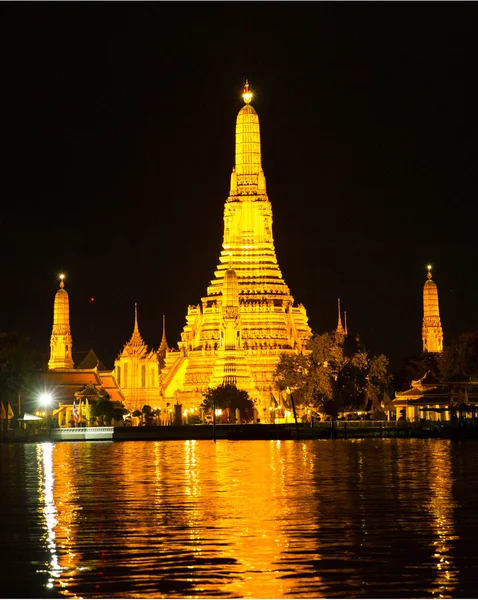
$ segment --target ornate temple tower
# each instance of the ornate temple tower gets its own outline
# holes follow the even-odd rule
[[[69,315],[69,301],[68,294],[64,288],[64,277],[63,273],[60,277],[60,287],[55,296],[53,325],[50,346],[50,359],[47,366],[49,370],[73,369],[72,350],[72,339],[70,330]]]
[[[272,208],[266,192],[266,182],[261,161],[261,147],[258,115],[250,103],[252,95],[246,82],[243,92],[244,105],[237,116],[235,140],[235,166],[232,170],[230,192],[225,204],[223,244],[215,274],[200,305],[189,307],[185,326],[178,345],[180,352],[168,352],[163,373],[163,395],[166,400],[174,398],[188,408],[198,406],[206,389],[234,379],[238,388],[245,389],[268,411],[273,385],[272,377],[280,354],[284,352],[299,352],[305,349],[311,333],[305,308],[301,305],[296,306],[277,263],[272,232]]]
[[[141,411],[144,405],[150,405],[153,409],[160,406],[160,371],[158,355],[155,351],[149,351],[139,332],[137,312],[137,306],[135,303],[135,315],[134,330],[130,340],[125,345],[121,353],[115,361],[115,372],[116,380],[125,397],[125,405],[131,413],[137,410]]]
[[[336,334],[344,336],[346,335],[346,330],[342,324],[341,315],[340,302],[340,298],[338,298],[338,322],[336,330]]]
[[[438,295],[437,287],[432,278],[431,267],[429,264],[428,269],[427,280],[424,285],[423,294],[423,322],[422,329],[423,353],[439,353],[443,351],[443,335],[439,312]]]

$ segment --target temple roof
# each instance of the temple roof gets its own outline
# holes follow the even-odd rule
[[[131,337],[129,341],[125,344],[120,356],[143,356],[147,354],[148,350],[147,346],[143,340],[139,331],[138,323],[137,310],[137,305],[135,302],[135,314],[134,329]]]
[[[470,382],[470,377],[462,371],[460,371],[455,374],[449,378],[448,377],[447,383],[466,383]]]
[[[90,349],[88,353],[78,366],[78,369],[92,369],[97,368],[100,370],[107,370],[103,364],[97,356],[93,349]]]
[[[100,372],[96,368],[82,370],[76,369],[56,371],[49,371],[41,376],[42,381],[54,388],[54,394],[55,400],[61,401],[65,399],[69,400],[73,398],[74,394],[86,386],[90,385],[96,388],[102,388],[106,390],[110,396],[111,400],[123,403],[125,399],[122,391],[119,387],[112,371],[105,370]]]
[[[68,370],[52,370],[42,374],[41,379],[46,382],[56,385],[76,385],[81,386],[90,383],[96,385],[101,383],[100,377],[97,371],[93,369],[87,369],[83,370],[77,369],[70,369]]]

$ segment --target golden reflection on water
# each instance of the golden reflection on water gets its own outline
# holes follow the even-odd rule
[[[41,542],[49,551],[48,586],[70,597],[240,597],[253,598],[363,596],[372,590],[382,590],[384,597],[408,589],[438,597],[450,597],[458,581],[451,552],[455,543],[453,481],[449,444],[418,440],[339,440],[318,442],[270,441],[246,442],[209,441],[106,443],[62,443],[37,445],[39,503],[44,531]],[[404,539],[415,543],[409,557],[400,549]]]
[[[432,534],[429,544],[430,555],[427,561],[412,567],[431,571],[434,575],[429,581],[427,592],[434,597],[451,598],[458,581],[458,574],[453,565],[453,560],[450,552],[454,541],[458,539],[454,526],[454,511],[457,505],[453,498],[453,480],[451,460],[451,442],[443,440],[439,444],[432,440],[424,440],[423,444],[426,452],[415,453],[411,447],[405,448],[398,461],[399,499],[403,506],[401,525],[414,533],[430,529]],[[424,485],[428,493],[424,497],[423,492]]]
[[[431,543],[435,550],[433,557],[436,562],[436,577],[430,591],[434,597],[446,598],[450,597],[458,581],[457,573],[453,565],[453,560],[450,553],[454,540],[459,539],[454,530],[454,511],[456,504],[453,499],[452,490],[453,481],[451,467],[450,445],[433,447],[430,469],[430,486],[431,494],[428,509],[433,518],[433,523],[437,538]]]

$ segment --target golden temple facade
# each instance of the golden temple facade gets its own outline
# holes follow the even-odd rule
[[[435,283],[432,279],[431,266],[428,266],[427,280],[424,285],[423,294],[423,318],[422,331],[423,353],[441,353],[443,350],[443,334],[439,312],[438,293],[437,287]]]
[[[214,278],[200,304],[189,307],[178,351],[169,350],[166,354],[162,377],[162,393],[165,401],[182,404],[183,408],[191,409],[200,405],[205,389],[225,383],[235,383],[239,389],[245,389],[255,401],[260,417],[267,414],[273,389],[273,374],[281,353],[304,351],[311,333],[305,308],[301,305],[294,306],[294,300],[283,278],[277,262],[272,231],[272,207],[267,195],[265,175],[262,168],[259,117],[250,102],[252,95],[246,82],[243,95],[245,103],[237,116],[235,138],[235,166],[232,171],[229,197],[225,203],[223,244]]]
[[[134,328],[131,338],[125,345],[115,362],[114,368],[115,378],[125,397],[124,406],[132,413],[137,410],[141,412],[144,405],[148,405],[154,409],[160,407],[160,364],[158,353],[148,349],[140,334],[138,324],[137,306],[135,303],[135,315]],[[163,339],[165,344],[164,332]]]

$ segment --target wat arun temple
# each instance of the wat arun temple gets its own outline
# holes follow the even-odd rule
[[[267,195],[265,174],[262,167],[259,117],[251,104],[252,94],[246,81],[243,91],[244,105],[237,115],[235,137],[235,165],[232,170],[229,196],[225,201],[223,244],[214,276],[199,304],[189,306],[178,349],[170,348],[166,340],[164,315],[162,341],[157,349],[149,349],[139,332],[138,309],[135,304],[133,333],[116,359],[113,369],[106,369],[92,350],[76,367],[73,362],[73,340],[71,335],[69,301],[62,275],[55,299],[48,371],[42,378],[53,392],[61,407],[56,411],[59,427],[69,427],[75,414],[75,399],[81,407],[89,393],[106,393],[117,406],[126,408],[130,415],[140,414],[145,405],[159,412],[163,426],[190,416],[201,418],[201,407],[206,390],[229,383],[247,392],[255,404],[254,421],[273,422],[272,406],[280,406],[282,402],[273,380],[280,355],[305,352],[311,335],[306,310],[301,304],[294,306],[294,300],[278,266],[272,230],[272,207]],[[438,302],[438,292],[429,268],[423,292],[423,353],[437,355],[443,351],[443,337]],[[417,388],[396,395],[397,409],[418,410],[416,406],[409,407],[408,402],[416,403]],[[337,334],[347,335],[347,326],[342,326],[339,299]]]
[[[255,401],[259,414],[270,405],[271,394],[275,395],[273,375],[281,353],[300,352],[305,349],[311,333],[305,308],[301,305],[294,306],[294,299],[282,276],[276,257],[272,229],[272,207],[267,195],[265,174],[262,167],[260,130],[258,114],[251,104],[252,95],[246,82],[243,92],[244,105],[237,115],[235,138],[235,166],[232,170],[230,190],[224,209],[224,229],[222,249],[214,276],[200,304],[189,307],[178,351],[167,351],[162,372],[162,395],[164,399],[191,408],[198,406],[207,388],[229,383],[247,392]]]
[[[73,364],[73,340],[70,332],[68,295],[61,275],[60,288],[55,297],[53,327],[50,343],[50,360],[44,382],[54,387],[64,409],[61,423],[66,425],[71,418],[73,389],[86,385],[102,388],[132,413],[147,405],[160,409],[164,415],[172,412],[172,406],[180,407],[184,414],[199,414],[205,391],[223,384],[233,384],[239,389],[247,391],[255,404],[257,418],[267,418],[272,399],[278,399],[278,390],[274,387],[273,376],[281,354],[304,352],[311,334],[306,311],[303,305],[294,306],[294,300],[278,266],[272,231],[272,207],[267,195],[266,181],[262,166],[259,118],[251,103],[252,95],[247,82],[243,90],[244,105],[237,115],[235,138],[235,165],[232,169],[230,191],[224,207],[224,230],[222,248],[214,277],[199,304],[189,306],[183,331],[177,349],[169,348],[166,341],[163,316],[163,338],[157,350],[149,350],[140,333],[136,305],[133,334],[118,356],[113,370],[105,369],[92,351],[76,368]],[[76,391],[74,395],[80,399],[80,392]]]

